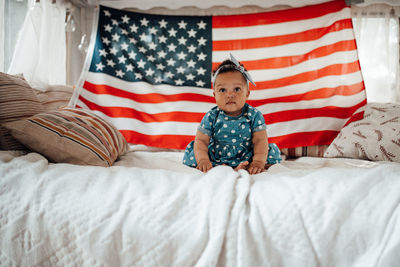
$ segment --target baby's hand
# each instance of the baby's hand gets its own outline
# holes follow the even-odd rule
[[[248,172],[251,174],[256,174],[261,173],[264,169],[264,167],[265,163],[260,161],[252,161],[249,166],[248,168]]]
[[[246,169],[249,163],[248,161],[243,161],[245,162],[242,162],[233,170],[238,171],[241,169]]]
[[[203,172],[207,172],[208,171],[212,168],[212,165],[210,161],[206,159],[204,159],[199,161],[196,168],[201,171]]]

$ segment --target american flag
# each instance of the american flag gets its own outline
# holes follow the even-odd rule
[[[329,144],[351,117],[356,118],[357,110],[366,104],[366,98],[349,8],[344,1],[333,1],[320,4],[271,12],[224,16],[172,16],[143,14],[99,6],[96,38],[92,40],[86,64],[76,91],[70,104],[93,110],[116,126],[130,143],[159,147],[183,149],[194,137],[198,125],[205,113],[215,105],[211,87],[211,71],[231,53],[247,68],[257,85],[251,85],[248,103],[261,111],[265,118],[269,140],[282,148]]]

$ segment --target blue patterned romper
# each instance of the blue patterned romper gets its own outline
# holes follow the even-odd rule
[[[210,142],[208,148],[208,152],[210,160],[213,166],[225,164],[234,167],[238,166],[241,162],[247,161],[251,162],[253,155],[252,133],[257,131],[266,130],[266,125],[261,112],[246,103],[240,115],[234,117],[226,115],[224,111],[221,110],[216,106],[206,113],[197,129],[210,137]],[[194,154],[193,140],[186,148],[184,155],[183,164],[193,167],[197,166]],[[276,144],[272,143],[269,146],[269,151],[266,163],[272,164],[281,162],[280,151]]]

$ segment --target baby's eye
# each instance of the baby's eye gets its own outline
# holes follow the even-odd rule
[[[236,87],[234,90],[236,91],[234,92],[240,92],[241,90],[241,88],[240,87]]]
[[[223,93],[227,90],[224,88],[220,88],[219,91],[221,93]]]

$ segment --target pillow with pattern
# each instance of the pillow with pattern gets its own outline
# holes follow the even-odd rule
[[[352,123],[343,128],[325,152],[324,157],[346,157],[360,159],[366,159],[374,161],[389,161],[400,162],[400,104],[369,103],[366,107],[363,119]]]
[[[92,112],[87,110],[72,108],[65,108],[50,112],[40,113],[26,119],[5,123],[4,125],[18,141],[30,148],[33,151],[40,153],[53,162],[60,163],[69,163],[73,164],[103,166],[105,167],[112,166],[117,159],[128,150],[129,146],[125,139],[122,135],[114,126]]]
[[[32,89],[22,76],[16,75],[11,75],[0,72],[0,150],[26,150],[28,149],[14,138],[12,136],[8,130],[2,126],[3,123],[20,120],[44,111],[42,105]]]

